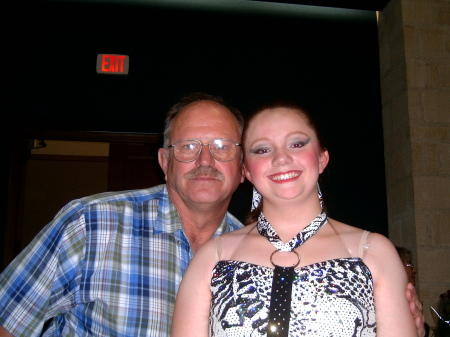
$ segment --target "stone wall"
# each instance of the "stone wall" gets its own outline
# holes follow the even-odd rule
[[[450,288],[450,2],[446,0],[392,0],[379,15],[379,26],[380,67],[388,210],[389,238],[397,245],[406,247],[412,250],[418,271],[416,288],[424,305],[425,320],[432,326],[436,325],[429,307],[436,304],[440,294]]]

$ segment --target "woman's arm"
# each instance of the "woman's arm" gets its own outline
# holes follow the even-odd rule
[[[216,262],[215,245],[214,240],[210,240],[199,249],[190,263],[180,285],[177,296],[172,324],[172,330],[171,337],[188,337],[190,336],[197,337],[209,336],[209,314],[211,297],[210,288],[212,270]]]
[[[377,327],[377,337],[384,337],[390,336],[395,337],[399,336],[406,337],[417,337],[417,332],[413,317],[410,310],[408,301],[405,295],[405,291],[407,284],[407,279],[405,271],[400,259],[393,245],[388,239],[381,235],[377,234],[371,234],[370,245],[365,261],[372,273],[374,284],[374,292]]]

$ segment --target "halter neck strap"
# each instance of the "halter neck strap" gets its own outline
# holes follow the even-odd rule
[[[257,228],[258,232],[272,243],[277,250],[288,252],[292,251],[297,248],[301,245],[308,239],[318,232],[318,231],[327,221],[327,214],[324,212],[320,213],[316,218],[301,231],[289,241],[285,243],[282,242],[279,236],[275,230],[272,226],[267,220],[262,211],[258,217]]]

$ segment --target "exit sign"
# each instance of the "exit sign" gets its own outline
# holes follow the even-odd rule
[[[127,75],[129,68],[129,55],[109,54],[97,54],[97,64],[96,68],[98,74],[123,75]]]

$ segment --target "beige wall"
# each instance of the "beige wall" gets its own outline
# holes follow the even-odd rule
[[[38,140],[35,140],[35,147],[37,148],[31,150],[31,155],[59,155],[82,156],[90,156],[109,157],[109,143],[107,142],[76,141],[47,140],[45,140],[46,147],[39,147],[40,145]]]
[[[108,167],[109,143],[103,142],[45,140],[46,147],[40,147],[39,140],[35,140],[36,149],[31,150],[31,157],[28,161],[27,165],[26,182],[24,194],[24,203],[22,228],[17,232],[18,250],[25,248],[43,227],[52,220],[59,210],[68,202],[74,199],[106,191],[108,186]]]
[[[426,320],[431,326],[435,324],[429,307],[437,302],[440,294],[450,288],[450,25],[450,2],[446,0],[392,0],[379,15],[379,27],[380,67],[385,154],[389,231],[389,237],[397,245],[404,246],[412,250],[418,270],[417,288],[424,305],[424,312]]]
[[[108,161],[92,161],[88,159],[84,160],[77,156],[77,160],[59,160],[57,155],[54,160],[44,159],[29,159],[27,166],[27,174],[25,192],[22,228],[17,233],[18,249],[21,250],[26,247],[42,228],[55,217],[57,213],[65,204],[74,199],[98,193],[107,191],[108,183]]]

